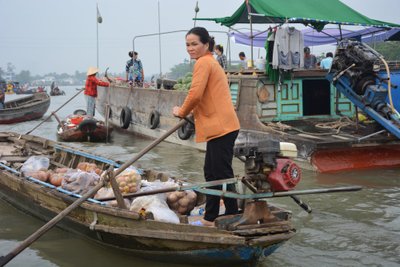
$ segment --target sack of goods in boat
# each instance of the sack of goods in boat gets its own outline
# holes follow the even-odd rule
[[[197,202],[197,196],[195,192],[191,190],[187,190],[183,191],[167,193],[167,203],[170,208],[175,211],[183,215],[185,215],[189,213],[193,210]]]
[[[54,171],[54,172],[49,171],[50,173],[49,181],[52,185],[57,186],[61,186],[64,179],[66,173],[72,169],[66,168],[56,168]]]
[[[96,164],[88,162],[80,162],[76,169],[66,168],[61,168],[49,169],[49,159],[42,156],[33,156],[26,161],[22,167],[25,175],[39,180],[43,182],[47,182],[73,193],[83,195],[96,185],[100,180],[100,175],[102,171]],[[124,199],[126,205],[131,210],[139,213],[150,212],[153,214],[155,220],[172,223],[180,223],[179,214],[189,214],[195,206],[197,202],[197,196],[195,192],[190,190],[168,193],[168,201],[167,194],[160,194],[147,196],[137,197],[130,203],[130,199]],[[139,170],[132,166],[124,171],[116,177],[116,181],[122,194],[150,191],[157,189],[166,188],[177,187],[182,184],[170,178],[166,181],[155,180],[153,183],[146,180],[142,180]],[[113,189],[108,185],[100,189],[94,198],[101,198],[114,197]],[[106,202],[107,206],[118,206],[115,200]]]
[[[61,168],[57,168],[53,170],[49,170],[49,159],[42,156],[32,156],[25,161],[21,168],[21,171],[25,177],[31,177],[39,180],[43,182],[48,182],[55,186],[61,186],[63,189],[68,190],[74,193],[81,194],[86,192],[96,185],[100,178],[99,175],[101,171],[95,163],[82,162],[78,164],[77,169]]]
[[[81,162],[77,165],[77,169],[78,169],[82,171],[89,172],[94,172],[99,175],[101,174],[102,170],[94,163],[85,162]]]
[[[122,194],[133,193],[139,191],[141,184],[141,176],[139,172],[136,168],[132,167],[130,167],[125,170],[115,178],[118,185],[119,189]],[[100,198],[105,198],[114,197],[114,193],[110,185],[109,186],[103,187],[96,193],[95,198],[102,199]],[[108,203],[106,203],[112,206],[114,206],[115,202],[113,201]],[[130,204],[129,202],[127,206],[131,205]]]
[[[156,194],[158,195],[153,195],[138,197],[133,200],[131,204],[129,209],[138,213],[143,211],[152,213],[156,221],[160,221],[179,224],[180,222],[178,215],[168,207],[166,194]],[[157,180],[153,182],[143,182],[143,186],[140,191],[149,191],[159,189],[166,187],[176,186],[177,184],[171,180],[164,182],[159,181],[161,180]]]
[[[116,181],[118,184],[121,193],[134,193],[138,191],[140,187],[141,183],[141,176],[136,169],[130,168],[128,168],[116,177]]]
[[[49,167],[50,163],[50,161],[47,157],[41,156],[31,156],[25,161],[21,168],[21,172],[26,175],[26,173],[40,171],[47,171]]]
[[[90,172],[82,171],[78,169],[74,170],[74,169],[64,174],[64,178],[62,182],[62,188],[71,192],[78,194],[84,194],[91,190],[91,188],[95,186],[100,180],[100,176],[94,172]]]

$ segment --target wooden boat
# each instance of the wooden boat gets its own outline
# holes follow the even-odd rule
[[[5,109],[0,110],[0,124],[8,124],[21,122],[41,118],[45,114],[48,109],[50,105],[50,98],[48,94],[44,92],[40,93],[36,93],[29,96],[10,101],[5,102]]]
[[[290,222],[290,212],[269,205],[270,213],[276,219],[272,222],[263,222],[235,228],[231,230],[227,229],[228,221],[240,215],[222,216],[218,219],[220,223],[217,227],[196,226],[188,224],[188,216],[184,215],[179,216],[180,223],[172,223],[156,221],[151,213],[139,213],[120,208],[110,207],[104,202],[94,199],[89,199],[59,222],[60,227],[78,234],[83,235],[103,244],[127,251],[135,255],[161,261],[183,262],[196,264],[222,264],[226,266],[233,263],[243,264],[253,264],[261,258],[269,255],[296,233]],[[118,162],[87,153],[83,151],[70,148],[59,143],[35,136],[2,132],[0,136],[0,148],[2,153],[0,160],[0,193],[1,197],[16,207],[44,220],[48,220],[58,214],[80,196],[69,191],[31,177],[24,177],[20,175],[19,168],[30,155],[41,155],[50,158],[50,169],[61,168],[77,168],[78,164],[82,162],[96,163],[98,167],[104,170],[109,166],[120,167]],[[142,179],[150,179],[161,174],[156,171],[147,170],[143,172]]]
[[[64,120],[57,127],[57,135],[60,140],[70,142],[82,142],[86,141],[95,142],[100,142],[105,141],[110,138],[113,128],[111,125],[107,125],[102,121],[90,116],[86,116],[86,111],[85,114],[75,114],[68,117]]]
[[[297,144],[299,153],[298,160],[303,163],[303,167],[322,172],[327,172],[356,169],[400,166],[400,140],[384,130],[376,123],[365,123],[360,121],[355,106],[345,94],[326,78],[328,72],[320,69],[305,70],[301,68],[289,70],[285,66],[281,69],[274,69],[272,55],[278,51],[269,51],[273,46],[262,44],[267,46],[265,53],[268,66],[267,71],[253,68],[253,52],[248,63],[249,70],[232,72],[227,73],[233,103],[240,121],[241,127],[239,138],[250,139],[276,139]],[[115,83],[111,88],[100,89],[97,104],[101,113],[105,114],[106,106],[112,109],[107,114],[113,124],[132,132],[156,138],[173,124],[172,107],[181,104],[187,93],[174,90],[162,90],[160,79],[157,83],[161,90],[145,90]],[[302,23],[322,32],[326,24],[360,25],[361,20],[363,25],[375,26],[381,24],[382,28],[399,26],[389,22],[375,21],[346,6],[338,0],[329,1],[329,5],[348,14],[345,20],[335,12],[327,13],[317,0],[291,1],[289,7],[272,0],[255,0],[243,2],[240,6],[230,17],[200,18],[194,19],[213,21],[230,28],[237,24],[255,23],[263,27],[266,34],[271,32],[271,23],[277,25],[295,23]],[[364,73],[357,72],[361,85],[377,85],[388,79],[383,72],[384,68],[366,69],[361,67]],[[190,129],[182,129],[181,134],[172,136],[167,140],[174,143],[196,147]],[[398,64],[391,67],[391,80],[400,73]],[[302,7],[305,1],[310,6],[319,6],[307,13]],[[399,102],[400,96],[399,90],[392,90],[395,97],[394,105]],[[253,46],[254,37],[259,35],[251,32],[248,42]],[[366,74],[378,74],[372,79],[362,79]],[[351,72],[352,65],[346,65],[347,69],[342,69],[343,73]],[[381,99],[387,99],[382,89],[380,93]],[[378,53],[369,51],[379,61]],[[362,59],[355,68],[359,69],[363,64]],[[170,89],[173,84],[168,84],[164,89]],[[256,65],[266,68],[264,63]],[[353,63],[352,59],[347,60]]]
[[[65,92],[57,87],[55,88],[53,88],[55,89],[50,91],[50,96],[54,96],[65,95]]]
[[[393,136],[386,133],[380,132],[381,128],[376,122],[370,121],[361,122],[356,119],[356,113],[354,105],[331,84],[325,77],[328,71],[320,70],[304,70],[294,71],[292,77],[288,77],[280,84],[272,80],[263,70],[246,70],[241,72],[227,72],[233,103],[240,121],[241,129],[238,139],[274,139],[296,144],[299,153],[297,159],[303,168],[321,172],[328,172],[358,169],[400,166],[400,140]],[[111,124],[137,134],[157,138],[173,126],[176,121],[172,114],[173,106],[181,104],[187,95],[185,91],[157,89],[153,87],[148,89],[132,87],[127,84],[121,83],[99,90],[96,105],[99,112],[105,117],[106,105],[110,106],[109,119]],[[204,144],[195,143],[193,129],[185,128],[167,138],[169,142],[205,150]],[[394,64],[391,68],[392,78],[399,77],[400,70]],[[393,92],[394,99],[400,99],[400,94]]]
[[[54,96],[65,95],[65,92],[62,90],[57,86],[56,87],[54,82],[53,81],[50,87],[50,96]]]
[[[31,88],[24,89],[26,88],[18,87],[16,90],[15,88],[15,93],[18,94],[32,94],[37,93],[46,92],[46,90],[44,86],[40,86]]]

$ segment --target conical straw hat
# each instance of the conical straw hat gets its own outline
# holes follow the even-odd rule
[[[95,67],[89,67],[87,72],[87,76],[89,76],[95,74],[99,72],[99,69]]]

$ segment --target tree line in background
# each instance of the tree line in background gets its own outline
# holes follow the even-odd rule
[[[31,84],[34,83],[40,85],[48,83],[52,81],[56,81],[60,85],[67,85],[82,84],[86,79],[86,73],[84,72],[75,71],[75,74],[71,75],[66,73],[59,74],[54,72],[43,75],[32,75],[29,70],[22,70],[18,73],[15,73],[11,63],[8,63],[7,70],[0,69],[0,80],[10,80],[19,82],[22,84],[27,83]]]
[[[391,61],[399,61],[400,59],[400,42],[396,41],[389,41],[385,42],[382,42],[375,45],[374,49],[376,50],[383,55],[386,60]]]
[[[33,83],[35,82],[40,84],[40,81],[49,81],[50,78],[57,82],[57,84],[62,85],[79,85],[83,84],[86,79],[86,72],[82,72],[76,71],[72,75],[65,73],[58,74],[54,72],[43,75],[36,75],[32,76],[29,70],[23,70],[18,73],[14,73],[15,68],[12,63],[8,63],[6,70],[0,69],[0,80],[5,80],[11,73],[13,81],[17,81],[21,83]],[[391,61],[396,61],[400,60],[400,42],[391,41],[389,42],[384,42],[374,45],[374,49],[376,50],[384,56],[386,60]],[[168,72],[166,76],[171,79],[177,79],[185,76],[189,72],[191,72],[193,67],[193,63],[191,63],[186,59],[183,63],[178,64],[171,68],[170,72]],[[110,76],[115,76],[125,77],[125,73],[111,73]]]
[[[72,74],[63,73],[59,74],[54,72],[48,73],[44,75],[32,75],[29,70],[23,70],[18,73],[15,73],[15,68],[12,63],[8,63],[5,71],[0,66],[0,80],[7,80],[16,81],[22,84],[27,83],[37,85],[50,85],[54,80],[57,85],[80,85],[84,84],[87,77],[86,72],[75,71],[75,73],[71,75]],[[122,76],[122,74],[109,74],[112,76]]]

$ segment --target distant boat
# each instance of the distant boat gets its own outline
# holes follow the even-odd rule
[[[23,87],[18,87],[15,91],[16,94],[31,94],[43,92],[46,92],[45,86],[40,86],[36,87],[32,87],[27,89],[21,88]]]
[[[52,82],[50,89],[50,95],[52,96],[65,95],[65,92],[58,87],[59,86],[55,86],[55,82]]]
[[[10,124],[15,123],[32,120],[40,118],[45,114],[48,109],[50,105],[50,98],[48,94],[44,92],[39,92],[41,93],[36,93],[29,96],[6,102],[5,103],[5,109],[0,109],[0,124]]]

